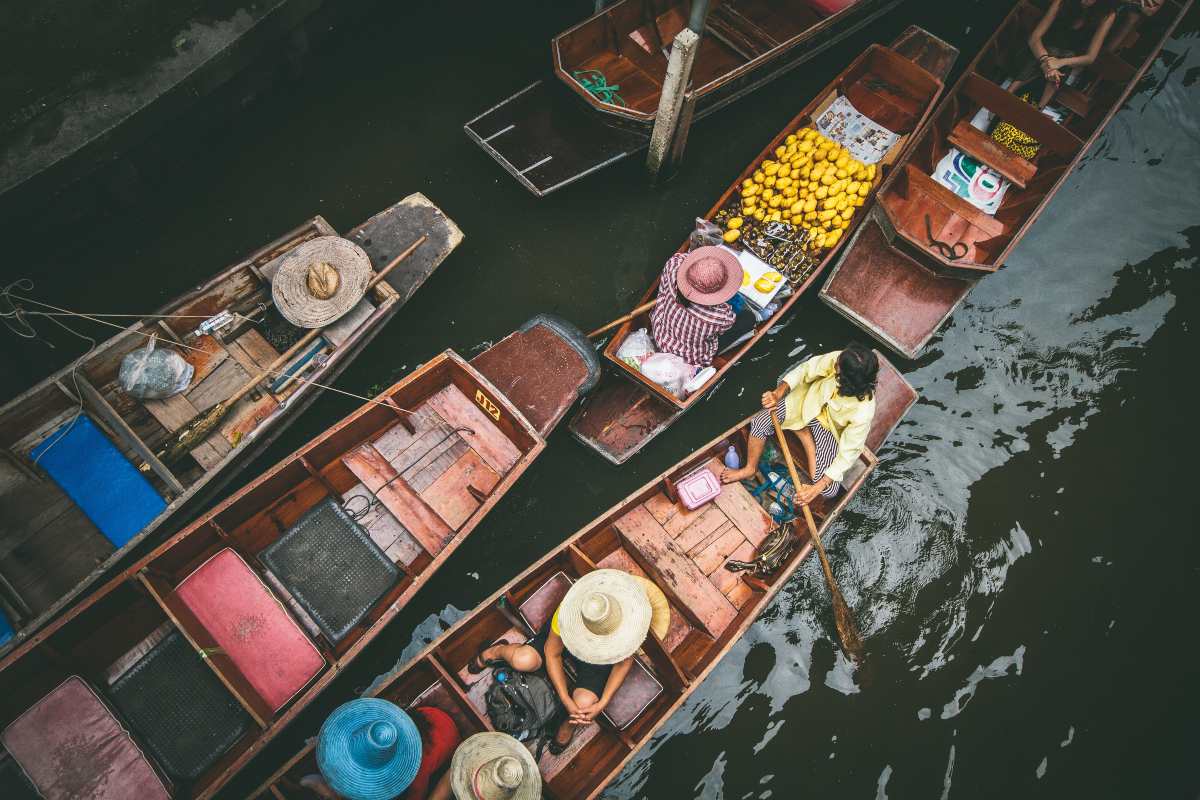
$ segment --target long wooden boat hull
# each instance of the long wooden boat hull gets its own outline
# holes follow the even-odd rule
[[[779,323],[792,306],[817,279],[845,245],[845,239],[826,252],[769,319],[759,324],[751,338],[715,358],[716,373],[705,386],[681,400],[622,362],[616,354],[622,341],[635,329],[649,327],[648,314],[642,314],[619,328],[605,349],[608,372],[569,424],[574,436],[611,463],[620,464],[632,457],[716,386],[730,368],[752,348],[771,327]],[[844,79],[865,85],[876,76],[908,71],[911,90],[908,131],[917,131],[932,110],[941,91],[941,80],[950,72],[958,50],[914,25],[887,48],[874,45],[857,58],[789,123],[740,174],[705,216],[712,220],[755,169],[793,131],[803,125],[840,92]],[[882,163],[884,169],[902,159],[912,142],[908,132],[894,145]],[[642,306],[656,295],[659,285],[655,279],[637,304]],[[850,233],[865,215],[861,213],[852,218]],[[872,197],[868,197],[863,210],[869,210]],[[679,251],[689,247],[685,240]]]
[[[575,800],[594,799],[682,705],[766,607],[810,552],[811,541],[802,531],[797,549],[775,574],[765,580],[723,570],[726,560],[752,558],[756,545],[776,524],[756,498],[740,484],[725,486],[718,499],[694,511],[686,511],[672,496],[672,480],[703,464],[719,470],[719,458],[732,442],[744,451],[748,419],[695,451],[590,523],[463,618],[409,662],[390,673],[367,693],[405,707],[435,706],[452,716],[463,736],[491,729],[484,698],[492,677],[467,673],[466,664],[483,647],[502,638],[510,642],[527,640],[553,612],[570,582],[595,568],[617,568],[645,576],[659,585],[671,604],[671,625],[664,639],[649,635],[630,673],[597,723],[580,730],[569,748],[558,757],[545,752],[540,759],[544,797]],[[845,490],[835,501],[814,503],[812,508],[824,535],[876,468],[876,451],[916,399],[916,393],[885,360],[881,368],[877,412],[867,451],[843,481]],[[312,740],[285,764],[253,795],[261,800],[310,800],[315,797],[299,783],[304,776],[318,772]]]
[[[688,3],[657,0],[621,0],[552,40],[553,76],[532,84],[463,125],[466,134],[534,195],[544,196],[648,147],[670,43],[686,22]],[[715,112],[811,59],[896,6],[899,0],[860,0],[824,18],[800,2],[774,5],[715,0],[693,71],[694,121]],[[595,70],[605,74],[609,84],[622,86],[623,104],[602,101],[582,87],[573,74]]]
[[[1044,5],[1025,0],[1016,6],[931,117],[906,161],[882,185],[875,209],[851,239],[819,295],[824,302],[892,350],[910,359],[917,358],[978,281],[1000,268],[1132,92],[1191,5],[1191,0],[1167,0],[1155,16],[1144,21],[1116,52],[1104,54],[1075,87],[1064,88],[1056,101],[1067,114],[1061,126],[1042,119],[1045,145],[1032,163],[1000,150],[966,127],[966,118],[983,105],[1004,119],[1028,110],[995,83],[1003,79],[1004,54],[1025,46],[1026,34],[1040,16]],[[995,214],[990,218],[925,177],[951,145],[1015,179]],[[929,247],[926,217],[939,240],[967,242],[967,253],[963,259],[949,260]]]
[[[500,500],[545,447],[545,439],[577,397],[595,382],[599,361],[582,334],[557,318],[539,316],[468,363],[449,350],[440,354],[231,496],[0,659],[0,734],[6,747],[31,738],[49,753],[62,736],[75,735],[67,726],[36,721],[69,690],[85,686],[95,699],[97,719],[126,727],[140,756],[126,755],[148,774],[164,775],[176,797],[209,797],[321,693],[401,609]],[[84,777],[99,767],[86,748],[65,747],[63,753]],[[19,747],[12,754],[35,781],[50,767],[23,759]],[[520,378],[553,371],[531,388]],[[5,794],[5,770],[0,762],[0,794]]]
[[[116,382],[117,365],[125,354],[146,344],[142,332],[155,332],[169,345],[205,317],[231,305],[243,307],[269,299],[269,279],[285,254],[312,237],[337,233],[319,216],[256,251],[157,313],[193,316],[187,319],[137,323],[0,409],[0,553],[0,610],[15,630],[12,638],[0,645],[0,656],[35,632],[116,565],[126,553],[156,532],[168,529],[207,503],[241,468],[261,452],[320,394],[320,385],[332,381],[379,332],[463,238],[459,228],[421,193],[410,195],[345,234],[361,246],[379,269],[423,234],[430,237],[367,298],[322,336],[313,350],[303,351],[282,368],[303,376],[272,391],[275,378],[236,405],[224,423],[177,465],[163,465],[153,453],[172,431],[229,394],[277,356],[284,345],[273,346],[254,325],[220,338],[205,336],[186,341],[203,352],[182,350],[196,368],[189,388],[169,399],[139,403],[122,392]],[[43,469],[34,451],[69,425],[79,407],[114,449],[114,457],[141,464],[160,508],[132,530],[115,537]]]

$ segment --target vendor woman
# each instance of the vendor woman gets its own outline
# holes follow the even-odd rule
[[[742,469],[723,469],[722,482],[729,483],[748,478],[754,474],[767,437],[774,435],[773,414],[780,420],[782,428],[796,431],[805,453],[808,474],[815,479],[813,484],[796,487],[796,501],[806,505],[819,497],[832,498],[839,492],[845,472],[855,463],[865,446],[875,410],[874,395],[879,364],[876,353],[854,342],[844,349],[812,357],[788,372],[776,388],[762,395],[763,410],[752,419],[746,463]]]
[[[656,304],[651,314],[652,334],[659,351],[677,354],[692,366],[703,367],[709,366],[717,353],[753,329],[756,318],[750,311],[735,312],[729,302],[740,288],[743,275],[742,267],[733,253],[718,246],[702,246],[685,254],[678,253],[669,259],[662,272]]]

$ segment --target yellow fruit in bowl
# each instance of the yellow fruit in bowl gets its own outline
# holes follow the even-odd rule
[[[762,277],[768,280],[772,283],[777,283],[781,281],[783,277],[782,274],[776,271],[767,271]]]
[[[753,173],[752,179],[754,183],[759,184],[763,183],[765,179],[765,174],[760,170]]]

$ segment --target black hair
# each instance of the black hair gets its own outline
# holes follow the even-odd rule
[[[840,353],[837,363],[838,393],[845,397],[855,397],[862,401],[873,397],[876,385],[879,364],[877,355],[870,349],[857,342],[851,342]]]

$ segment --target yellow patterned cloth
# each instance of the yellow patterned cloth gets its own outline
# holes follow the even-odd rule
[[[1039,142],[1033,137],[1017,128],[1006,121],[1001,121],[994,128],[991,135],[994,140],[1024,158],[1032,160],[1036,155],[1040,146]],[[1020,98],[1026,102],[1032,104],[1031,95],[1025,92]]]

